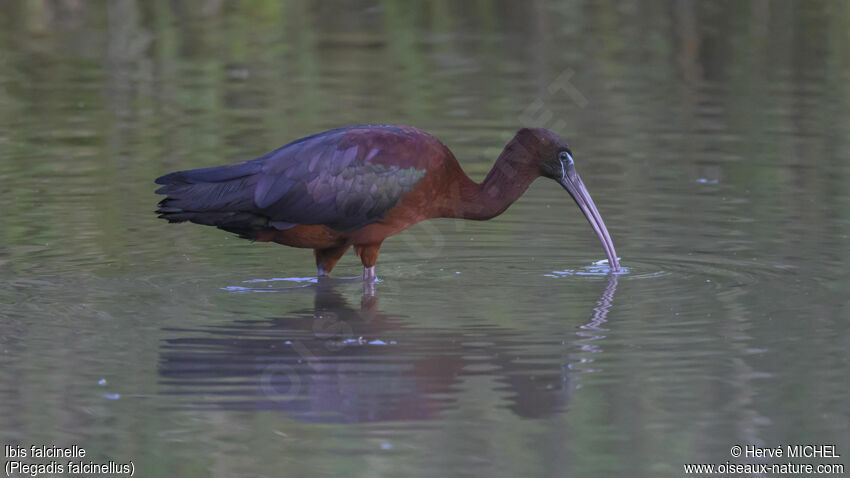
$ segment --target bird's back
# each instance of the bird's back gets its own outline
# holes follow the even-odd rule
[[[442,163],[455,159],[441,142],[426,132],[406,126],[377,125],[342,128],[320,133],[297,140],[256,159],[231,165],[175,172],[158,178],[155,183],[164,185],[155,192],[168,196],[159,203],[159,216],[172,222],[188,221],[215,226],[251,239],[262,231],[287,229],[297,225],[323,225],[341,232],[350,231],[381,220],[388,211],[400,203],[404,195],[413,190],[427,172],[440,168]]]

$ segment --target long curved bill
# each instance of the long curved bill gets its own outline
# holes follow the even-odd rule
[[[620,268],[613,242],[601,217],[587,189],[578,174],[573,171],[569,174],[565,174],[563,178],[558,181],[573,198],[587,219],[603,245],[608,259],[608,263],[612,271],[617,272]]]

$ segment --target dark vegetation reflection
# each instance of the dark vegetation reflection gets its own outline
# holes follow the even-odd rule
[[[566,408],[571,390],[578,386],[577,374],[595,371],[586,367],[573,371],[572,362],[592,362],[587,353],[601,353],[607,319],[617,284],[617,277],[611,274],[588,322],[564,338],[564,354],[555,360],[536,360],[534,364],[516,360],[515,330],[494,326],[475,331],[481,342],[490,343],[484,360],[457,340],[458,330],[437,331],[429,334],[415,333],[405,319],[381,313],[378,298],[365,292],[359,305],[352,305],[337,288],[338,280],[328,279],[311,286],[315,306],[279,317],[235,320],[226,325],[212,325],[198,329],[164,328],[166,338],[161,348],[159,371],[166,394],[190,397],[177,407],[193,409],[280,410],[302,420],[336,422],[360,422],[434,419],[454,402],[453,396],[467,376],[494,374],[507,401],[506,406],[521,417],[544,417]],[[302,293],[308,289],[297,288],[277,293]],[[583,358],[571,359],[571,349]],[[551,364],[541,372],[540,363]]]

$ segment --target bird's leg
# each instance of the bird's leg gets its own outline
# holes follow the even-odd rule
[[[381,244],[377,243],[378,244],[373,244],[361,246],[355,245],[355,251],[360,258],[364,267],[363,278],[363,282],[369,283],[376,281],[375,266]]]
[[[370,268],[364,268],[363,281],[363,297],[375,297],[375,281],[376,277],[375,275],[374,266]]]
[[[344,254],[347,250],[349,246],[341,246],[343,247],[338,247],[322,249],[314,249],[314,254],[316,259],[317,271],[317,277],[327,277],[338,261]]]

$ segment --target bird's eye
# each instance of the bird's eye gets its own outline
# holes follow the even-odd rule
[[[569,152],[565,151],[562,151],[559,155],[559,159],[562,161],[566,162],[569,164],[573,163],[573,160]]]

